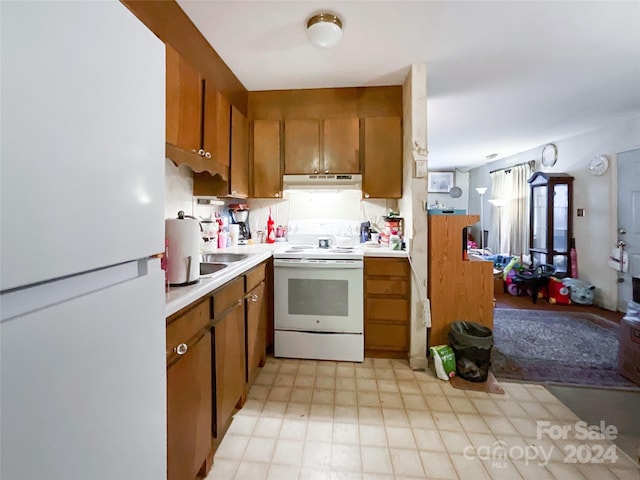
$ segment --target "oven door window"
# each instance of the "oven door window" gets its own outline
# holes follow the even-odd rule
[[[347,317],[349,314],[349,280],[325,279],[314,279],[288,278],[288,313],[291,315],[306,315],[340,317]]]

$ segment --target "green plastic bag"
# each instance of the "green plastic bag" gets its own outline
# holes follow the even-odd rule
[[[455,354],[451,348],[447,345],[433,346],[429,349],[434,361],[435,371],[438,378],[448,381],[452,377],[456,375],[456,363]]]

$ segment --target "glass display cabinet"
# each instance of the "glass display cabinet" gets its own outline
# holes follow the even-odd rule
[[[553,173],[535,172],[528,180],[531,189],[530,196],[530,253],[533,266],[537,266],[541,264],[550,264],[554,266],[558,277],[565,277],[570,276],[571,268],[570,245],[573,237],[572,224],[572,209],[573,177],[563,173]]]

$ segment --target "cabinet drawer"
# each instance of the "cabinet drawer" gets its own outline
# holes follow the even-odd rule
[[[265,263],[259,265],[247,273],[245,274],[246,282],[245,288],[245,292],[249,292],[262,282],[265,278]]]
[[[409,292],[409,283],[405,281],[381,279],[377,278],[367,277],[365,284],[365,290],[367,295],[395,295],[406,296]]]
[[[392,320],[407,323],[409,317],[408,312],[408,301],[405,299],[379,298],[367,298],[365,308],[367,320],[371,319],[376,320]]]
[[[186,309],[173,315],[167,320],[166,337],[166,350],[167,356],[170,356],[178,345],[183,343],[187,344],[195,335],[208,326],[209,320],[209,298],[204,298]]]
[[[367,258],[365,261],[365,276],[385,276],[383,277],[398,276],[403,277],[409,275],[409,265],[407,259]]]
[[[241,302],[244,295],[244,277],[240,277],[232,281],[213,294],[213,318],[218,319],[219,315],[231,307]]]
[[[407,327],[402,325],[367,323],[365,327],[365,348],[384,350],[399,350],[403,351],[407,349],[408,341],[408,332]]]

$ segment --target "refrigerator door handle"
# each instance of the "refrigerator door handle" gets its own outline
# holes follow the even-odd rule
[[[4,322],[13,318],[38,310],[81,296],[97,291],[110,286],[144,276],[160,269],[160,260],[156,258],[146,258],[132,261],[109,267],[69,276],[56,280],[0,292],[0,302],[3,306],[0,310],[0,322]]]

